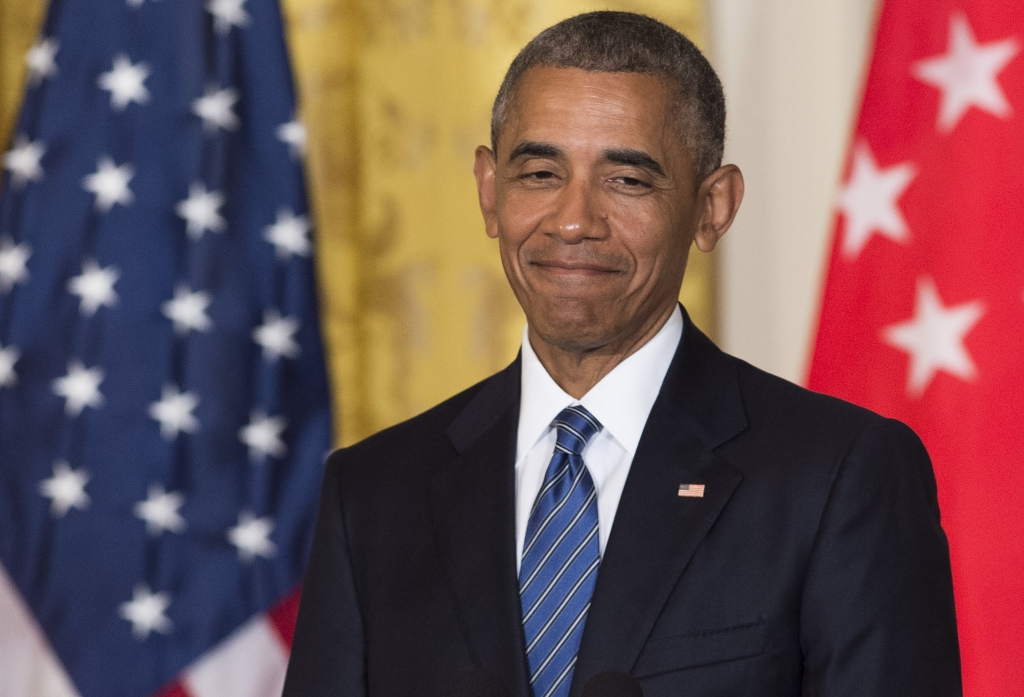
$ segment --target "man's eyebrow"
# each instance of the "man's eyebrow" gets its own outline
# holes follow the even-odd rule
[[[509,155],[510,162],[523,157],[557,157],[563,154],[562,150],[552,144],[534,141],[524,141],[515,147]]]
[[[615,149],[604,151],[603,155],[604,159],[613,163],[638,167],[644,169],[661,176],[665,176],[664,170],[656,160],[645,152],[631,149]]]

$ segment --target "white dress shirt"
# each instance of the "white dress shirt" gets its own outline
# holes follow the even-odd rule
[[[524,329],[522,349],[521,396],[516,458],[516,519],[517,569],[520,562],[529,515],[543,482],[556,442],[556,431],[551,422],[567,406],[581,404],[602,423],[603,429],[591,439],[583,451],[583,458],[596,488],[599,523],[599,548],[603,556],[624,485],[642,433],[683,332],[682,314],[678,306],[665,324],[648,342],[618,365],[578,401],[561,389],[544,368],[530,344],[528,327]]]

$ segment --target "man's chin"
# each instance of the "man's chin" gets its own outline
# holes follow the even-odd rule
[[[595,312],[566,311],[565,307],[550,312],[536,313],[528,319],[532,339],[537,338],[545,343],[567,351],[581,352],[596,349],[614,340],[616,333],[613,328],[606,326],[607,317]]]

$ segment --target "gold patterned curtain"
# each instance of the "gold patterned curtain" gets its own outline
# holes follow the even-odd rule
[[[44,0],[0,0],[0,151],[5,151],[10,139],[10,132],[13,127],[21,101],[24,75],[24,56],[36,36],[46,4]]]
[[[505,70],[518,50],[540,30],[570,15],[597,9],[633,10],[655,16],[702,43],[699,0],[282,0],[303,117],[309,131],[307,168],[316,220],[323,328],[332,375],[338,441],[348,444],[417,413],[506,365],[517,352],[524,319],[503,275],[496,244],[484,234],[472,173],[474,147],[489,140],[489,108]],[[20,97],[23,56],[37,30],[43,0],[0,0],[0,87],[3,101],[0,134],[5,140]],[[681,297],[697,323],[714,334],[712,267],[708,256],[693,254]]]

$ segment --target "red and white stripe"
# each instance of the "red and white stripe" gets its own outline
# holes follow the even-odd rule
[[[178,680],[153,697],[280,697],[294,631],[300,593],[297,588],[270,611],[255,616],[183,671]],[[80,697],[41,629],[25,605],[17,589],[0,566],[0,677],[0,697]]]

